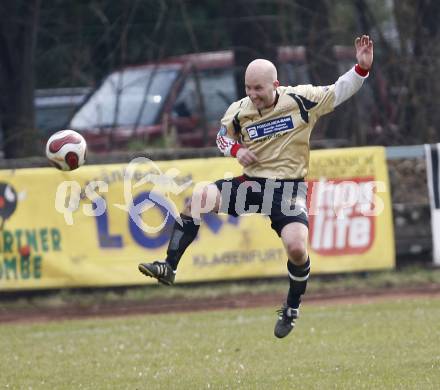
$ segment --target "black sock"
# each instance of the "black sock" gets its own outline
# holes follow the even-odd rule
[[[176,221],[173,228],[168,246],[166,262],[175,270],[176,270],[179,262],[183,254],[186,249],[193,241],[196,238],[200,225],[196,224],[195,223],[192,217],[180,214],[181,219],[183,223],[183,227]]]
[[[298,266],[289,261],[288,261],[287,265],[289,276],[290,286],[287,298],[287,306],[294,308],[298,308],[300,304],[301,300],[301,296],[305,293],[310,270],[310,260],[308,256],[306,263],[300,266]]]

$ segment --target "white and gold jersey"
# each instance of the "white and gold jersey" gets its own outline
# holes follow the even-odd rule
[[[278,98],[275,107],[258,111],[248,97],[234,103],[229,107],[221,121],[222,126],[219,134],[235,140],[253,152],[257,155],[258,162],[244,168],[244,174],[254,177],[285,179],[298,179],[306,176],[309,162],[309,140],[312,129],[319,117],[333,110],[335,97],[333,87],[316,87],[309,85],[301,85],[294,87],[277,87]]]
[[[258,161],[244,168],[244,174],[253,177],[285,179],[297,179],[304,178],[308,172],[310,146],[309,141],[312,130],[319,117],[332,111],[338,105],[354,94],[362,85],[366,75],[360,75],[356,68],[353,68],[338,79],[335,84],[328,86],[299,85],[294,87],[290,86],[281,86],[276,89],[277,98],[274,106],[263,110],[257,110],[250,99],[246,97],[236,102],[232,103],[221,120],[221,127],[217,137],[217,144],[220,150],[227,156],[235,156],[236,152],[242,145],[255,153]]]

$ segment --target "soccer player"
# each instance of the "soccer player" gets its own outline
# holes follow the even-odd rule
[[[244,168],[243,175],[229,180],[220,180],[203,188],[197,195],[204,205],[206,201],[214,204],[213,212],[224,212],[236,216],[245,213],[244,205],[252,205],[253,211],[269,215],[272,227],[281,239],[287,254],[287,268],[289,279],[289,288],[286,301],[278,312],[279,316],[274,331],[275,337],[282,338],[288,335],[293,328],[298,317],[301,297],[305,292],[310,270],[310,261],[307,250],[308,238],[308,218],[306,206],[307,186],[304,180],[308,172],[309,158],[309,137],[314,126],[319,117],[330,112],[358,91],[369,73],[373,60],[373,43],[369,36],[364,35],[355,39],[357,65],[338,78],[334,84],[327,86],[300,85],[296,86],[280,86],[275,66],[269,61],[257,58],[248,65],[245,75],[246,97],[231,104],[221,121],[221,125],[217,138],[217,145],[224,155],[235,157]],[[139,263],[139,270],[145,275],[156,278],[159,282],[169,285],[173,284],[178,264],[185,250],[194,240],[199,229],[199,219],[195,218],[194,203],[186,206],[181,215],[182,224],[175,223],[171,236],[165,262]]]

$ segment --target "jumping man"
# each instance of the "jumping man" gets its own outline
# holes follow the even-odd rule
[[[279,316],[274,329],[275,337],[282,338],[287,336],[293,328],[298,317],[301,297],[305,292],[310,270],[310,260],[307,249],[308,239],[308,216],[306,207],[307,185],[304,179],[308,172],[310,146],[309,141],[311,132],[319,117],[332,111],[360,89],[373,63],[373,43],[367,35],[355,39],[357,65],[338,78],[334,84],[327,86],[300,85],[296,86],[280,86],[275,66],[269,61],[257,58],[248,65],[245,75],[246,97],[231,104],[221,121],[221,125],[217,138],[217,145],[224,155],[235,157],[244,168],[243,175],[227,180],[219,180],[205,187],[196,196],[203,201],[214,205],[212,212],[224,212],[236,216],[247,212],[237,205],[252,204],[255,212],[269,215],[272,227],[281,239],[287,255],[287,268],[290,284],[286,301],[278,312]],[[174,283],[177,267],[184,252],[197,236],[200,219],[196,218],[190,201],[181,213],[182,225],[176,222],[172,231],[165,261],[139,264],[139,270],[145,275],[156,278],[159,282],[169,285]]]

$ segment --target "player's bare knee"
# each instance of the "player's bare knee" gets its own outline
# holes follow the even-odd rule
[[[204,187],[195,188],[191,199],[188,203],[188,211],[196,218],[203,214],[211,212],[216,212],[218,209],[218,203],[219,193],[218,189],[214,186],[209,185]]]
[[[209,212],[214,210],[216,205],[216,199],[217,193],[213,191],[211,187],[205,186],[201,191],[200,196],[199,194],[201,208],[206,211]]]
[[[301,265],[305,263],[307,259],[307,248],[305,244],[301,242],[291,242],[287,244],[286,248],[288,256],[290,261],[296,265]]]

